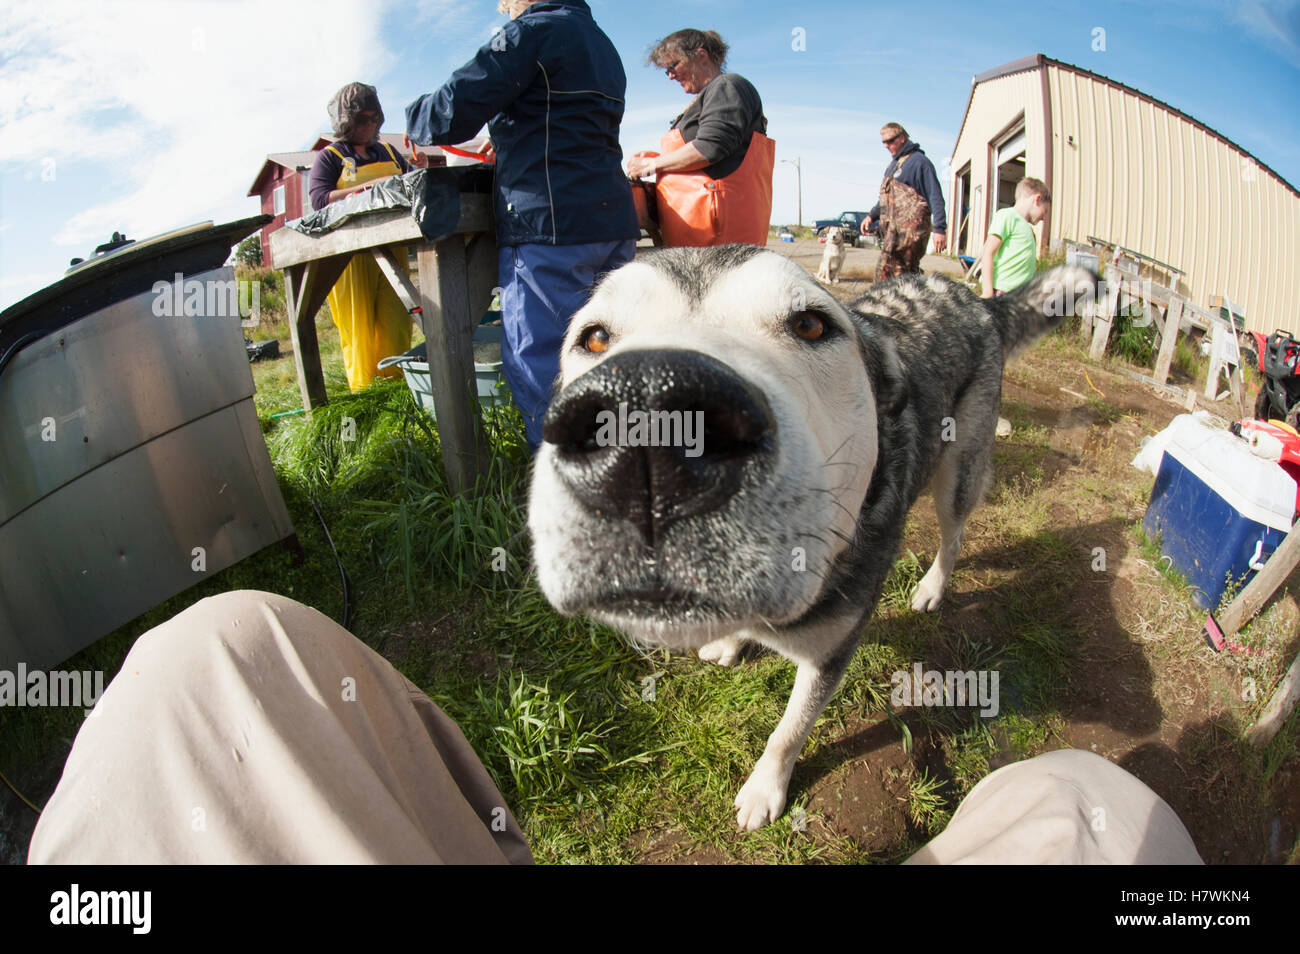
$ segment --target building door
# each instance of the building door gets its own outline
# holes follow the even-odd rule
[[[1013,206],[1015,202],[1015,187],[1020,180],[1025,177],[1026,161],[1026,143],[1025,126],[1021,124],[996,145],[996,201],[990,204],[990,216],[1000,209]]]
[[[967,250],[971,244],[969,240],[970,231],[973,227],[974,218],[971,214],[971,166],[968,162],[957,175],[955,182],[951,216],[955,216],[955,227],[953,253],[959,256],[970,254]]]

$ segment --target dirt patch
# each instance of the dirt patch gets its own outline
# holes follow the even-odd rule
[[[637,852],[638,863],[654,865],[709,865],[726,864],[731,860],[718,849],[707,846],[696,846],[691,838],[683,833],[671,830],[663,831],[638,831],[628,842],[628,847]]]
[[[868,284],[874,281],[881,253],[878,248],[851,248],[846,250],[844,262],[840,272],[840,283],[828,287],[838,296],[852,297],[865,291]],[[792,242],[769,241],[767,248],[790,258],[815,276],[820,264],[825,246],[815,239],[797,239]],[[927,273],[942,274],[954,278],[962,277],[965,270],[961,263],[952,257],[941,255],[929,255],[922,258],[921,268]]]
[[[853,841],[867,851],[885,856],[907,841],[913,833],[906,811],[913,767],[911,758],[895,743],[898,734],[886,720],[863,727],[829,747],[830,754],[842,759],[841,765],[830,775],[811,784],[808,789],[808,814],[816,817],[829,830]]]

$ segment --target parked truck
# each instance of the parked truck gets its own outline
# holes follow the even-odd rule
[[[846,230],[854,246],[867,244],[865,237],[861,235],[860,230],[861,223],[869,214],[865,211],[845,211],[838,217],[816,221],[814,227],[818,239],[824,239],[830,227],[839,226]],[[876,235],[877,224],[873,221],[870,234]]]

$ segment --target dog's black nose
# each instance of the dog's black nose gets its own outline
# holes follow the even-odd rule
[[[718,508],[733,496],[746,472],[759,466],[775,440],[775,421],[763,395],[722,363],[696,350],[633,350],[616,354],[569,384],[551,405],[543,424],[543,440],[555,445],[554,466],[558,475],[593,510],[621,516],[633,524],[651,546],[671,522]]]

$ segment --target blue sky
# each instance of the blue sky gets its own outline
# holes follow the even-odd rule
[[[377,85],[388,117],[384,132],[401,132],[404,105],[441,84],[502,22],[494,0],[414,0],[407,2],[312,0],[5,0],[0,27],[0,308],[59,278],[71,257],[85,254],[117,229],[137,239],[206,219],[221,221],[257,214],[256,200],[245,195],[267,153],[302,149],[328,129],[324,104],[341,84],[357,78]],[[1188,113],[1242,146],[1293,184],[1300,185],[1300,0],[986,3],[733,0],[646,3],[589,0],[596,17],[623,56],[629,82],[622,140],[625,152],[654,147],[667,124],[689,101],[677,85],[644,64],[646,50],[657,37],[687,26],[717,29],[732,47],[728,68],[749,78],[761,93],[780,159],[802,158],[804,221],[871,205],[887,158],[877,131],[888,120],[901,121],[941,169],[954,144],[974,73],[1038,52],[1129,84]],[[793,166],[779,162],[774,183],[774,221],[795,221],[796,192]],[[1105,31],[1105,51],[1092,49],[1097,27]]]

